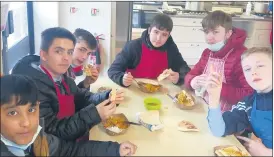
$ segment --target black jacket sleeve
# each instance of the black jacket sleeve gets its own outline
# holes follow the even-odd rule
[[[184,79],[186,75],[190,70],[190,69],[186,61],[185,62],[175,43],[173,43],[170,47],[170,49],[168,53],[173,56],[169,56],[173,59],[169,61],[169,67],[174,71],[179,73],[179,79],[177,83],[176,84],[176,85],[180,85],[184,84]]]
[[[78,111],[87,106],[91,105],[91,104],[95,106],[99,104],[105,100],[109,98],[109,94],[111,90],[103,92],[95,93],[90,92],[90,89],[88,88],[79,88],[72,79],[68,78],[67,79],[68,84],[69,82],[69,86],[71,90],[71,91],[74,95],[74,100],[76,107],[76,111]]]
[[[85,107],[89,105],[93,105],[95,106],[99,104],[105,100],[109,98],[109,92],[110,94],[111,90],[106,91],[97,93],[93,93],[88,90],[90,89],[83,88],[79,88],[76,86],[73,87],[74,93],[74,100],[76,107],[76,111],[78,111]]]
[[[82,81],[79,83],[78,83],[77,87],[79,88],[90,89],[90,85],[86,88],[84,85],[84,80]]]
[[[138,57],[137,54],[138,52],[141,53],[141,39],[138,40],[128,41],[120,53],[118,54],[108,70],[108,75],[110,79],[119,85],[125,87],[122,82],[123,77],[127,69],[134,69],[138,63],[140,59],[139,55]]]
[[[238,133],[247,129],[248,128],[250,128],[250,121],[249,123],[250,114],[252,107],[253,106],[246,102],[247,98],[246,97],[245,101],[241,101],[236,104],[238,105],[234,105],[231,111],[228,111],[223,113],[223,117],[225,124],[225,131],[224,136],[226,135],[230,135],[236,133]]]
[[[99,123],[101,120],[97,110],[95,106],[91,104],[82,109],[78,112],[77,112],[72,116],[64,118],[60,120],[57,117],[58,109],[53,107],[54,106],[59,106],[58,101],[57,99],[51,99],[56,95],[48,95],[51,94],[40,90],[39,92],[40,108],[40,117],[45,119],[45,131],[56,136],[66,140],[75,140],[80,137],[84,135],[91,127]]]
[[[119,152],[120,144],[116,142],[91,141],[87,141],[75,142],[62,140],[52,135],[47,134],[47,139],[49,148],[49,152],[50,156],[69,156],[73,157],[78,156],[120,156]]]

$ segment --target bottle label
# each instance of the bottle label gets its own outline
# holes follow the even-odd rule
[[[92,65],[93,66],[97,65],[96,64],[96,56],[91,55],[89,58],[89,60],[88,64]]]

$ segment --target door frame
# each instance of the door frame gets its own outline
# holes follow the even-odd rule
[[[1,38],[3,43],[2,56],[1,55],[2,60],[2,64],[3,68],[2,67],[3,73],[5,75],[9,74],[7,55],[8,57],[8,51],[13,48],[18,44],[24,40],[24,39],[28,38],[29,41],[28,44],[30,52],[29,54],[35,54],[35,47],[34,42],[35,44],[34,33],[34,28],[33,11],[33,3],[32,1],[28,1],[26,2],[27,10],[27,15],[28,31],[28,35],[21,40],[17,43],[13,45],[9,48],[8,47],[8,39],[7,41],[8,36],[6,34],[4,30],[1,34]],[[9,20],[7,20],[6,30],[10,25]]]

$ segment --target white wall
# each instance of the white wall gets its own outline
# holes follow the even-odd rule
[[[102,69],[103,72],[100,74],[106,74],[106,72],[111,63],[113,56],[112,52],[114,47],[115,51],[115,44],[113,44],[114,36],[112,37],[111,32],[115,33],[115,28],[111,25],[113,21],[115,7],[112,5],[116,2],[39,2],[35,1],[37,2],[33,2],[34,14],[34,19],[35,41],[35,48],[36,54],[39,54],[41,38],[41,32],[46,29],[52,27],[60,26],[66,28],[72,32],[77,28],[81,28],[85,29],[89,31],[95,35],[104,34],[103,36],[106,40],[100,40],[104,50],[101,54],[102,64],[103,64]],[[91,16],[91,8],[99,9],[99,13],[98,16]],[[70,14],[70,7],[75,7],[79,9],[75,14]]]
[[[64,27],[73,32],[76,28],[82,28],[87,30],[94,34],[94,33],[99,34],[105,34],[102,36],[106,39],[105,40],[101,40],[101,44],[103,45],[104,50],[103,55],[101,52],[101,56],[103,67],[103,73],[104,75],[110,65],[111,59],[111,46],[112,48],[111,41],[111,21],[112,17],[111,13],[112,9],[112,3],[114,2],[59,2],[59,26]],[[99,14],[96,16],[92,16],[91,13],[91,8],[94,8],[99,9]],[[79,8],[77,12],[73,14],[70,13],[70,7],[74,7]]]
[[[60,2],[33,2],[33,11],[34,25],[34,29],[35,47],[35,54],[39,54],[40,48],[41,36],[41,32],[46,29],[52,27],[56,27],[59,25],[58,22],[58,13],[59,7],[58,9],[59,4],[58,3]]]

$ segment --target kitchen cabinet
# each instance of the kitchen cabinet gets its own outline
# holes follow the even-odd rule
[[[263,21],[258,21],[253,25],[255,25],[255,29],[253,33],[252,40],[252,46],[265,47],[271,47],[270,42],[270,33],[272,29],[272,20],[271,22]]]
[[[200,58],[201,54],[202,51],[203,53],[203,51],[207,46],[207,44],[205,43],[177,43],[177,46],[180,52],[183,56],[185,58]]]
[[[271,30],[255,30],[253,37],[253,46],[264,46],[269,47],[270,45],[270,34]]]
[[[181,42],[199,42],[203,43],[205,39],[204,38],[204,33],[201,26],[200,27],[196,26],[198,27],[191,26],[193,27],[178,26],[174,26],[171,34],[173,38],[175,41],[180,43]]]
[[[255,29],[266,30],[271,30],[272,28],[272,21],[254,21]]]
[[[178,46],[179,51],[184,59],[188,64],[190,66],[194,66],[199,60],[201,56],[203,51],[207,48],[207,44],[205,43],[198,43],[193,42],[189,43],[177,43],[177,48]]]
[[[202,30],[202,24],[201,26],[202,19],[196,18],[180,18],[172,17],[173,23],[174,24],[173,29],[171,33],[172,37],[178,48],[182,56],[189,66],[192,66],[196,64],[199,60],[201,56],[203,51],[207,46],[206,42],[205,44],[204,34]]]
[[[202,19],[200,18],[184,18],[176,17],[172,17],[174,27],[175,26],[188,26],[190,27],[194,26],[194,27],[196,26],[201,27]]]

